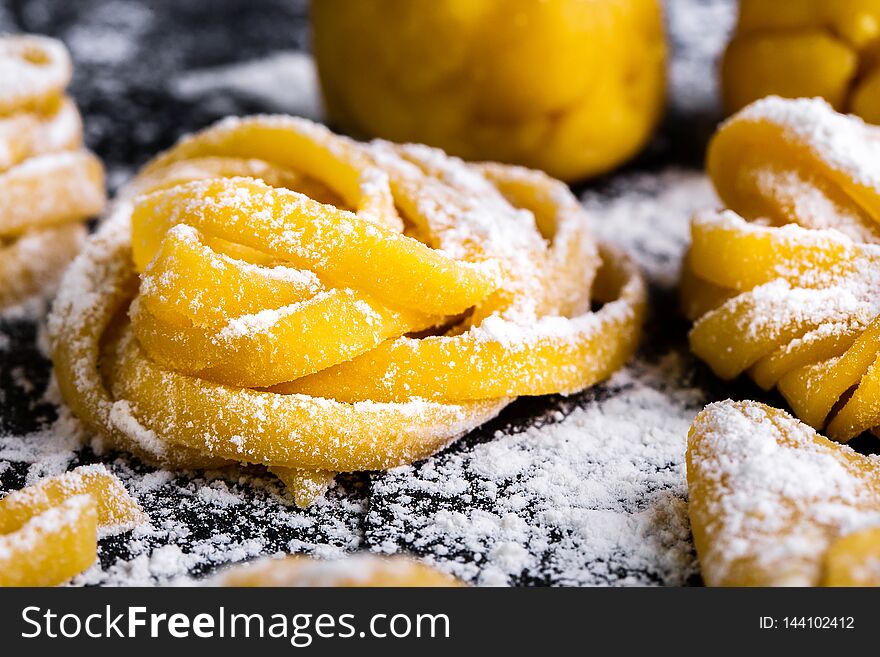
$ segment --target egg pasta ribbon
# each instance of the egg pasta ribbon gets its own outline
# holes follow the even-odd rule
[[[82,125],[77,109],[64,92],[71,76],[71,61],[62,43],[49,38],[26,35],[0,36],[0,309],[18,304],[29,297],[51,290],[86,238],[83,221],[100,213],[105,203],[103,168],[99,160],[82,147]]]
[[[51,586],[60,584],[88,568],[96,559],[98,537],[129,530],[146,521],[146,516],[137,502],[129,495],[121,482],[100,464],[80,467],[58,476],[45,479],[23,489],[11,492],[0,500],[0,586]]]

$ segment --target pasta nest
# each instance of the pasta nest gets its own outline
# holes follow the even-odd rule
[[[607,377],[630,357],[637,345],[644,311],[645,285],[633,261],[614,248],[594,241],[583,208],[564,185],[536,171],[494,164],[467,164],[426,146],[355,142],[302,119],[259,116],[227,120],[183,141],[151,162],[120,196],[111,213],[66,274],[48,324],[60,392],[79,417],[114,446],[165,466],[199,468],[238,462],[268,465],[292,490],[300,505],[314,500],[339,471],[381,470],[423,459],[494,416],[518,396],[577,392]]]
[[[97,158],[82,147],[83,133],[81,118],[72,100],[64,94],[71,75],[71,63],[67,51],[60,42],[42,36],[0,36],[0,309],[18,304],[33,296],[50,291],[82,245],[87,233],[83,221],[100,213],[105,203],[103,167]]]
[[[778,388],[798,418],[841,443],[880,425],[880,175],[880,129],[865,124],[858,118],[836,114],[824,101],[769,98],[748,107],[721,127],[709,147],[708,171],[727,210],[700,214],[692,221],[692,242],[684,267],[682,290],[684,311],[694,323],[690,333],[690,348],[721,377],[728,380],[747,372],[764,389]]]

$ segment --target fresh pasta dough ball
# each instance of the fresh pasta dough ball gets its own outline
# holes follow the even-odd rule
[[[665,86],[665,47],[660,6],[656,0],[507,0],[439,0],[430,4],[396,0],[342,0],[312,3],[314,48],[327,111],[331,122],[354,134],[435,145],[466,159],[503,161],[542,169],[557,177],[569,181],[605,172],[634,155],[645,144],[662,110]]]

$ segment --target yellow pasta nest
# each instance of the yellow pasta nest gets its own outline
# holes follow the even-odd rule
[[[146,517],[137,502],[130,497],[120,481],[100,465],[81,467],[59,476],[46,479],[34,485],[8,494],[0,500],[0,586],[51,586],[59,584],[88,568],[96,559],[98,537],[128,530],[145,521]]]
[[[70,59],[62,44],[51,39],[32,36],[2,36],[0,40],[0,309],[16,304],[53,286],[79,249],[85,237],[83,220],[100,213],[105,203],[103,169],[97,158],[82,148],[82,125],[77,109],[63,93],[71,75]]]
[[[737,30],[724,55],[721,73],[725,104],[730,111],[738,110],[750,102],[771,94],[787,97],[824,97],[838,110],[854,112],[872,123],[880,123],[880,3],[876,0],[788,0],[784,2],[768,2],[764,0],[741,0]]]
[[[565,186],[535,171],[492,164],[469,165],[424,146],[353,142],[306,121],[285,117],[230,119],[178,144],[146,166],[67,274],[49,321],[53,356],[61,392],[77,415],[116,446],[163,465],[199,468],[235,461],[267,465],[290,486],[300,505],[315,499],[338,471],[385,469],[424,458],[497,414],[516,396],[578,391],[610,375],[632,354],[638,340],[645,296],[644,284],[630,259],[591,238],[583,210]]]
[[[336,560],[319,560],[297,555],[280,558],[266,558],[250,563],[229,568],[206,582],[211,586],[236,587],[458,587],[463,585],[459,580],[428,566],[404,557],[383,557],[367,554],[360,554]]]
[[[758,403],[728,401],[712,404],[697,416],[689,434],[687,456],[690,519],[704,581],[711,586],[775,586],[779,585],[880,586],[880,458],[860,455],[847,447],[830,441],[783,411]]]
[[[682,293],[685,312],[695,322],[690,334],[691,349],[721,377],[729,380],[746,372],[763,388],[777,387],[798,417],[835,440],[846,441],[880,424],[880,246],[880,132],[855,118],[836,114],[824,101],[768,99],[755,103],[722,126],[709,147],[708,170],[720,196],[730,210],[702,214],[692,221],[692,245],[684,267]]]

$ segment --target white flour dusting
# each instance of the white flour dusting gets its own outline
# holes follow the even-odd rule
[[[677,285],[680,273],[681,257],[690,239],[690,218],[695,212],[719,206],[720,202],[705,174],[694,171],[672,168],[653,174],[633,174],[616,179],[609,193],[586,192],[582,199],[587,209],[591,211],[592,229],[597,236],[619,244],[632,254],[654,284],[669,288]]]
[[[755,121],[765,121],[782,126],[785,137],[805,143],[834,169],[840,171],[851,180],[875,191],[880,190],[880,132],[856,116],[837,113],[825,100],[818,98],[783,99],[777,96],[768,96],[750,105],[736,115],[736,120]]]
[[[668,93],[669,101],[674,108],[686,114],[705,112],[707,108],[718,108],[719,88],[714,72],[717,68],[720,56],[733,30],[736,20],[736,3],[725,0],[668,0],[665,4],[668,32],[671,39],[672,53],[669,64],[669,84]]]
[[[454,450],[417,466],[400,468],[380,478],[373,486],[381,502],[372,509],[368,520],[378,539],[374,549],[395,553],[403,543],[424,554],[444,569],[480,585],[508,585],[525,575],[559,585],[634,584],[682,585],[697,572],[687,517],[684,459],[685,437],[692,418],[704,399],[700,390],[674,384],[683,378],[680,357],[671,355],[655,365],[633,364],[599,389],[598,400],[574,409],[562,420],[551,416],[521,431],[498,432],[491,439],[466,450]]]
[[[153,11],[143,4],[122,0],[115,0],[105,4],[97,14],[97,19],[86,24],[78,24],[71,27],[63,36],[75,60],[81,64],[112,64],[131,57],[138,49],[138,41],[148,32],[153,20]]]

